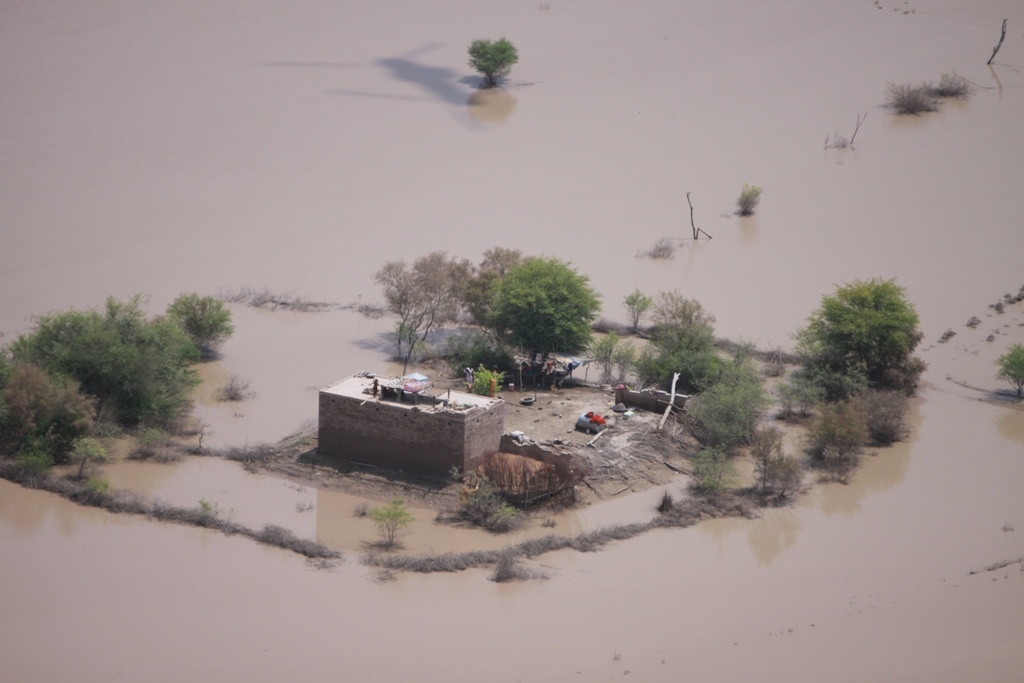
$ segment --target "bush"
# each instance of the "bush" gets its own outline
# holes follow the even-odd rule
[[[31,363],[25,363],[14,367],[1,394],[4,408],[3,432],[0,432],[0,442],[15,453],[27,447],[44,450],[53,462],[64,463],[75,440],[88,434],[93,424],[94,402],[82,393],[74,380],[56,381],[43,369]]]
[[[966,98],[972,93],[972,86],[966,78],[954,72],[952,73],[943,73],[937,85],[931,86],[928,90],[933,97],[942,98],[952,98],[961,99]]]
[[[726,456],[724,450],[717,448],[706,448],[693,458],[693,479],[691,485],[699,493],[715,495],[736,484],[737,476],[734,468]]]
[[[218,396],[221,401],[229,401],[233,402],[246,400],[256,395],[250,388],[251,382],[237,375],[234,374],[230,376],[228,383],[219,389]]]
[[[469,60],[469,65],[485,77],[485,87],[493,87],[499,78],[507,76],[513,66],[518,60],[518,54],[514,45],[503,37],[496,41],[482,39],[474,40],[468,48]]]
[[[751,454],[755,465],[755,473],[761,492],[774,494],[778,498],[785,498],[790,492],[798,487],[802,479],[802,471],[799,463],[795,458],[785,455],[782,448],[782,432],[775,427],[757,431],[752,440]]]
[[[677,387],[682,392],[689,393],[708,385],[721,370],[722,362],[715,353],[713,327],[714,317],[706,312],[696,300],[687,299],[676,291],[660,293],[653,308],[653,324],[651,332],[651,343],[644,348],[636,362],[636,371],[641,381],[646,384],[655,384],[667,389],[674,373],[679,372],[680,376]]]
[[[75,441],[71,450],[70,457],[71,462],[80,462],[79,469],[77,473],[77,478],[82,479],[86,465],[90,462],[107,462],[110,458],[109,454],[100,442],[92,438],[85,437],[80,438]]]
[[[762,193],[762,188],[757,186],[752,186],[745,183],[737,200],[737,204],[739,209],[739,215],[744,216],[748,216],[753,214]]]
[[[886,105],[898,114],[905,115],[918,115],[925,112],[932,112],[938,110],[938,104],[933,94],[931,85],[926,83],[916,86],[902,84],[888,83],[887,88],[887,101]]]
[[[810,409],[825,399],[826,389],[814,381],[804,372],[796,372],[787,381],[779,386],[777,391],[782,405],[782,417],[789,418],[795,413],[803,417],[807,415]]]
[[[234,328],[231,322],[231,313],[221,301],[211,296],[202,297],[194,293],[179,295],[167,308],[167,315],[192,341],[205,358],[215,355],[217,348],[233,334]]]
[[[395,498],[387,506],[370,509],[369,516],[373,521],[381,537],[381,544],[385,547],[393,547],[396,542],[397,535],[411,524],[415,519],[405,506],[404,501],[399,498]]]
[[[449,369],[453,374],[462,375],[464,368],[476,368],[480,366],[487,368],[507,368],[513,365],[514,361],[507,351],[490,341],[487,336],[478,332],[468,337],[462,336],[452,336],[448,341],[444,353]]]
[[[654,245],[641,255],[651,259],[659,260],[660,259],[672,259],[677,249],[675,242],[671,238],[663,237],[657,240]]]
[[[870,440],[879,445],[887,445],[901,440],[906,435],[906,416],[909,406],[909,402],[906,396],[900,392],[869,390],[857,395],[854,400],[858,411],[863,418]]]
[[[869,435],[864,418],[854,403],[847,401],[823,406],[820,413],[811,425],[808,436],[810,453],[819,460],[828,460],[828,456],[834,458],[857,454],[867,442]]]
[[[631,326],[631,330],[635,333],[639,331],[640,323],[654,302],[652,297],[643,293],[639,289],[635,289],[632,293],[624,297],[623,304],[628,314]]]
[[[727,449],[750,442],[756,426],[768,404],[768,399],[755,371],[748,362],[738,361],[726,367],[719,381],[689,402],[686,409],[694,423],[694,433],[705,445]]]

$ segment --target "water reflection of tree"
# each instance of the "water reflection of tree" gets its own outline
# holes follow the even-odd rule
[[[781,509],[766,510],[760,519],[751,523],[747,535],[747,539],[758,560],[761,565],[769,565],[785,550],[794,545],[803,526],[798,514],[792,509]]]
[[[999,410],[995,417],[995,425],[1000,435],[1011,441],[1024,443],[1024,412],[1017,410]]]

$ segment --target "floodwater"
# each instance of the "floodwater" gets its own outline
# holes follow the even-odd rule
[[[630,675],[649,681],[702,680],[1017,680],[1024,656],[1024,571],[1017,565],[969,576],[970,571],[1024,555],[1024,416],[994,378],[993,360],[1024,334],[1021,304],[998,315],[987,306],[1022,285],[1024,139],[1023,6],[1010,0],[722,2],[604,1],[378,3],[6,2],[0,10],[0,76],[6,103],[0,126],[0,330],[6,342],[29,328],[34,314],[145,292],[155,314],[183,291],[210,293],[248,286],[344,304],[376,302],[372,274],[383,262],[440,249],[475,260],[492,245],[571,259],[603,295],[605,317],[625,319],[619,302],[629,291],[677,289],[705,304],[723,335],[782,346],[833,285],[857,278],[895,277],[919,310],[928,370],[910,441],[866,458],[850,485],[822,484],[791,508],[767,511],[759,521],[723,520],[646,535],[593,554],[556,553],[537,559],[550,580],[495,586],[481,569],[453,575],[404,575],[382,585],[357,561],[371,530],[350,512],[357,502],[204,459],[172,466],[116,464],[110,477],[183,506],[209,499],[255,527],[270,520],[347,550],[343,564],[317,571],[292,554],[211,532],[102,513],[0,481],[0,678],[7,680],[385,680],[602,680]],[[202,369],[212,385],[236,374],[250,380],[257,397],[237,405],[199,399],[210,446],[242,445],[281,438],[316,416],[316,389],[356,370],[387,368],[389,322],[342,309],[316,314],[233,308],[237,329],[219,361]],[[917,82],[954,70],[979,85],[971,99],[916,119],[895,118],[881,107],[886,81]],[[464,55],[471,39],[502,34],[517,44],[521,57],[502,93],[476,94]],[[645,518],[660,489],[576,512],[553,529],[556,533]],[[433,529],[424,519],[405,541],[413,549],[480,547],[505,541]],[[689,191],[696,223],[714,239],[684,242],[670,262],[633,258],[660,238],[689,236]],[[743,183],[763,186],[762,204],[749,220],[732,215]],[[866,111],[854,150],[821,150],[826,135],[851,130]],[[992,69],[985,65],[1005,16],[1011,29]]]

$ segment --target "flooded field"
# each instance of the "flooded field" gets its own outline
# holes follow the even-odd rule
[[[1012,343],[1024,341],[1024,307],[987,308],[1023,284],[1024,146],[1024,7],[1010,0],[806,1],[613,1],[376,3],[77,2],[6,2],[0,10],[0,76],[7,104],[0,125],[0,344],[31,328],[31,315],[143,292],[156,315],[180,292],[215,293],[250,286],[344,305],[378,302],[371,274],[386,261],[440,249],[475,260],[493,245],[572,260],[604,296],[604,317],[625,320],[620,301],[627,292],[678,289],[716,315],[718,334],[782,347],[834,285],[857,278],[896,277],[920,313],[927,370],[911,440],[867,458],[849,485],[821,484],[791,508],[766,511],[759,520],[722,520],[618,542],[598,553],[553,552],[532,562],[549,580],[497,586],[483,570],[378,581],[358,560],[374,531],[352,512],[359,499],[242,471],[236,464],[203,458],[170,465],[118,463],[107,470],[113,482],[185,507],[212,500],[246,525],[279,524],[345,551],[337,567],[318,571],[293,554],[216,533],[90,510],[0,480],[0,678],[7,680],[482,680],[680,680],[1016,680],[1024,660],[1024,569],[969,573],[1024,553],[1024,412],[998,394],[992,361]],[[316,389],[360,369],[387,369],[391,321],[336,308],[322,313],[271,312],[232,305],[237,332],[203,374],[208,383],[195,408],[215,448],[280,439],[316,417]],[[886,82],[921,82],[954,70],[977,84],[972,97],[921,117],[900,118],[883,108]],[[464,52],[471,39],[503,35],[516,43],[521,57],[502,93],[478,92]],[[559,516],[557,534],[647,518],[661,488]],[[405,543],[411,552],[502,546],[507,539],[435,527],[425,509]],[[681,240],[674,260],[636,259],[659,238],[689,236],[688,191],[707,241]],[[238,405],[214,401],[213,388],[235,374],[250,380],[255,397]],[[765,188],[755,216],[735,217],[735,200],[744,182]],[[867,112],[854,149],[822,150],[826,134],[845,133]],[[1006,16],[1009,34],[992,67],[985,66]]]

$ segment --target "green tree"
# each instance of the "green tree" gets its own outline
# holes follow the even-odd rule
[[[167,309],[167,317],[176,324],[192,341],[200,351],[204,357],[212,357],[216,352],[217,348],[233,334],[234,330],[231,313],[221,301],[211,296],[200,297],[197,293],[188,293],[178,296]]]
[[[513,66],[518,60],[518,54],[514,45],[503,37],[496,41],[482,39],[474,40],[468,48],[469,59],[468,64],[485,77],[485,87],[491,87],[495,85],[498,79],[507,76]]]
[[[398,356],[403,362],[403,373],[407,370],[417,346],[423,343],[431,331],[439,326],[455,320],[462,307],[465,283],[470,278],[471,264],[463,259],[449,258],[445,252],[437,251],[417,259],[411,267],[401,260],[386,263],[375,275],[375,280],[382,288],[388,309],[398,317],[395,327],[395,336]]]
[[[530,350],[543,352],[556,351],[577,353],[587,348],[591,340],[591,325],[600,307],[599,296],[590,286],[588,278],[578,273],[568,264],[553,258],[530,257],[511,267],[496,287],[494,303],[494,322],[502,337],[517,346]]]
[[[826,378],[823,384],[830,401],[850,396],[862,381],[873,388],[902,390],[909,394],[915,389],[925,364],[911,355],[922,337],[918,327],[918,315],[907,299],[903,289],[892,280],[873,279],[842,285],[833,295],[823,297],[819,309],[810,316],[807,327],[797,332],[798,350],[804,358],[810,377]],[[848,386],[836,378],[850,380]]]
[[[659,385],[667,388],[674,373],[680,373],[678,388],[684,392],[693,392],[709,385],[720,370],[722,363],[715,353],[713,327],[714,317],[706,312],[696,300],[687,299],[676,291],[660,293],[653,307],[653,325],[651,333],[651,343],[644,349],[636,363],[637,373],[642,382]]]
[[[1011,346],[1006,353],[999,357],[996,363],[998,367],[997,378],[1007,381],[1016,388],[1017,397],[1020,398],[1024,395],[1024,345],[1017,343]]]
[[[369,514],[375,525],[381,537],[382,545],[389,548],[395,545],[397,536],[400,532],[410,526],[415,519],[413,515],[408,511],[402,499],[394,498],[388,505],[370,510]]]
[[[622,302],[628,314],[631,325],[631,329],[635,333],[639,331],[639,326],[641,320],[651,307],[653,303],[653,298],[641,292],[639,289],[635,289],[632,293],[626,296]]]
[[[71,449],[70,456],[70,461],[79,463],[79,467],[77,476],[80,480],[83,476],[85,468],[88,462],[105,462],[109,461],[110,457],[108,452],[98,440],[88,437],[76,439]]]
[[[613,330],[596,340],[590,347],[590,353],[594,358],[595,362],[601,367],[602,372],[601,377],[601,382],[610,381],[613,374],[613,370],[621,340]]]
[[[148,321],[142,309],[142,299],[137,296],[124,301],[109,298],[103,310],[57,312],[36,319],[36,330],[12,343],[11,349],[15,362],[36,364],[51,376],[72,378],[80,384],[82,391],[98,399],[98,412],[101,417],[112,416],[127,424],[144,422],[169,423],[181,417],[188,409],[190,392],[198,383],[198,377],[192,367],[200,358],[199,350],[177,325],[167,320]]]

